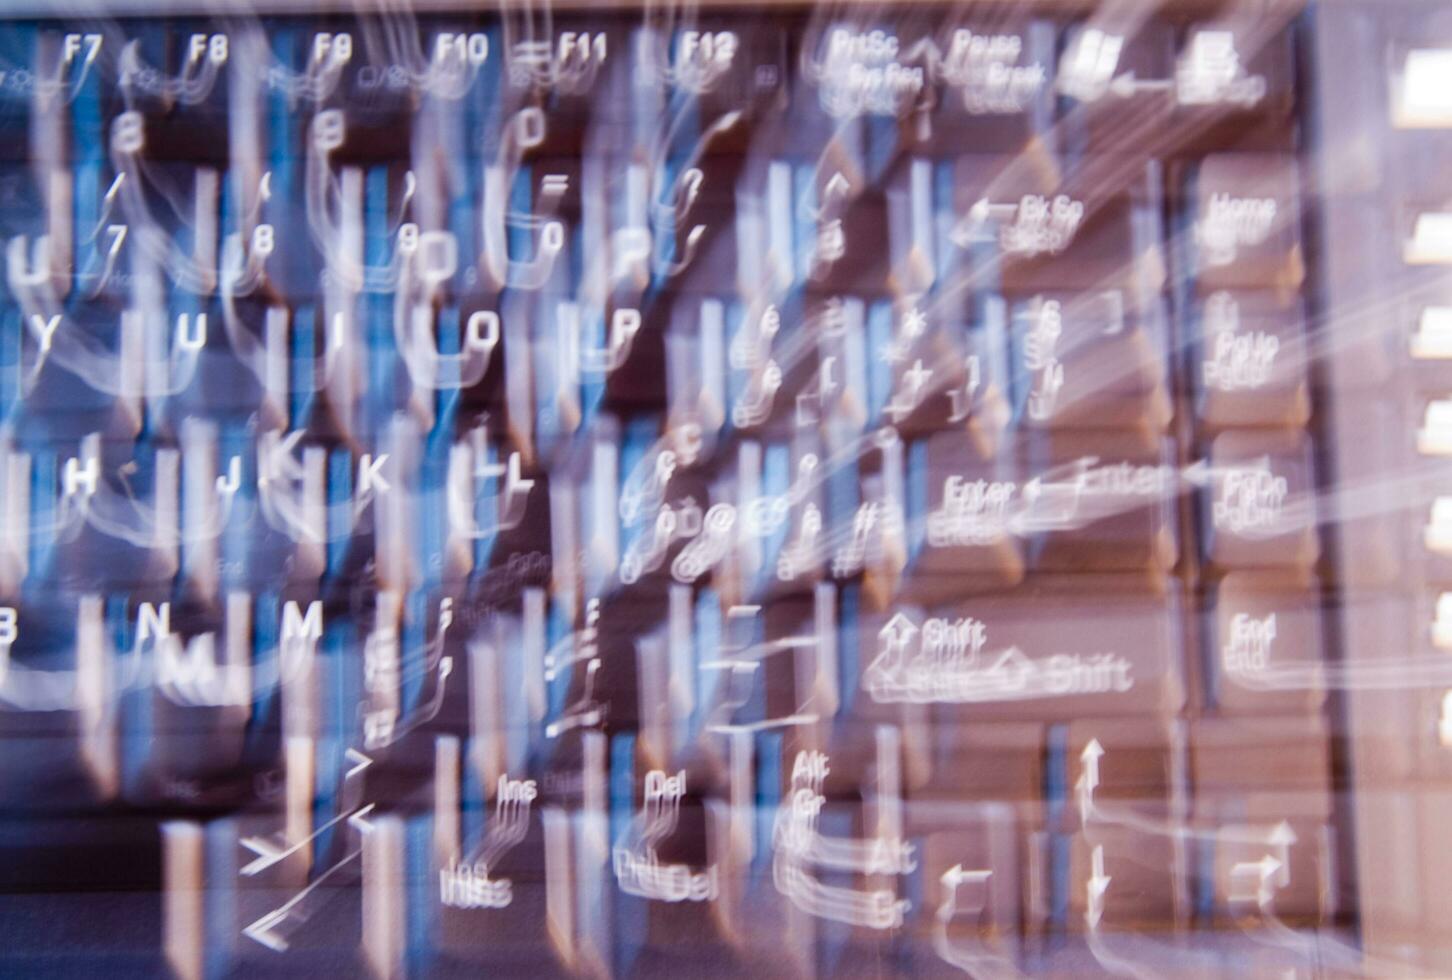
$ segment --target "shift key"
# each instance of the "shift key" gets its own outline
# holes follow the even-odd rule
[[[1171,593],[1125,591],[1124,584],[1104,575],[1104,589],[1091,592],[1081,587],[1090,576],[1077,576],[1074,592],[1037,583],[1009,594],[967,599],[925,610],[889,610],[863,632],[861,689],[875,701],[941,705],[945,721],[1025,719],[1051,721],[1103,716],[1170,714],[1184,703],[1178,600]]]

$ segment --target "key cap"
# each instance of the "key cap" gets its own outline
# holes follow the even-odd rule
[[[242,592],[226,595],[223,610],[175,608],[175,623],[169,603],[163,603],[167,626],[175,631],[156,648],[154,688],[145,695],[151,698],[151,740],[146,761],[148,784],[137,801],[156,801],[172,805],[214,805],[239,798],[249,802],[254,798],[253,769],[243,760],[244,732],[255,691],[269,690],[253,670],[251,643],[251,597]]]
[[[768,25],[738,16],[698,18],[694,23],[680,25],[671,35],[654,37],[653,55],[657,71],[672,73],[672,106],[695,115],[694,139],[709,153],[736,153],[748,147],[753,131],[773,125],[786,104],[790,71],[786,50],[787,34]]]
[[[1020,532],[1029,536],[1030,566],[1047,571],[1079,571],[1090,570],[1155,572],[1173,567],[1179,551],[1173,512],[1181,478],[1170,464],[1168,442],[1147,441],[1135,434],[1100,431],[1038,436],[1026,444],[1024,472],[1030,475],[1021,492]]]
[[[1218,565],[1233,568],[1283,567],[1310,567],[1320,554],[1310,441],[1304,434],[1241,431],[1222,433],[1211,445],[1202,508],[1208,531],[1207,557]]]
[[[1068,904],[1067,928],[1078,933],[1090,928],[1106,935],[1105,943],[1112,949],[1114,934],[1141,932],[1155,933],[1174,927],[1184,916],[1184,864],[1170,835],[1147,834],[1137,829],[1096,828],[1091,836],[1075,835],[1069,843]]]
[[[1025,719],[1051,720],[1093,713],[1111,716],[1172,711],[1184,702],[1182,667],[1175,636],[1176,604],[1174,598],[1130,593],[1090,600],[1086,596],[1051,591],[1047,584],[1033,583],[1014,596],[966,600],[938,607],[925,617],[903,613],[864,619],[859,657],[862,692],[880,703],[937,703],[946,718]],[[1041,614],[1046,604],[1057,610],[1052,618]]]
[[[1271,825],[1224,824],[1212,835],[1214,887],[1213,898],[1216,917],[1236,921],[1254,935],[1258,929],[1319,926],[1327,922],[1337,909],[1334,864],[1335,846],[1332,828],[1315,820],[1298,819],[1277,822]]]
[[[1055,292],[1043,293],[1013,307],[1014,367],[1019,412],[1031,426],[1059,429],[1121,427],[1140,427],[1161,431],[1171,416],[1165,356],[1166,327],[1164,312],[1157,304],[1140,313],[1128,307],[1127,296],[1117,289],[1087,295]]]
[[[1304,311],[1300,303],[1282,305],[1259,293],[1219,291],[1206,298],[1200,309],[1199,340],[1197,346],[1198,417],[1209,427],[1250,426],[1303,427],[1310,420],[1311,404],[1307,367],[1310,354],[1303,327]]]
[[[24,161],[30,158],[30,110],[35,101],[35,93],[18,84],[9,84],[0,89],[0,148],[0,153],[6,161]],[[8,72],[30,72],[33,84],[36,53],[36,33],[34,28],[15,24],[0,48],[0,56],[9,67]],[[14,204],[7,199],[6,212]]]
[[[1214,592],[1213,613],[1208,622],[1208,667],[1217,706],[1226,713],[1284,714],[1316,712],[1325,700],[1324,661],[1319,589],[1314,579],[1302,573],[1233,572],[1220,581]]]
[[[1168,121],[1173,108],[1174,37],[1171,26],[1158,20],[1122,15],[1106,7],[1065,31],[1055,84],[1059,97],[1060,124],[1066,146],[1081,150],[1114,150],[1129,146],[1153,146],[1175,132]]]
[[[1412,47],[1402,52],[1400,61],[1393,59],[1390,79],[1391,119],[1396,127],[1409,129],[1444,128],[1452,125],[1452,74],[1452,47]]]
[[[1299,228],[1300,217],[1299,194],[1294,158],[1274,155],[1218,153],[1205,157],[1192,177],[1195,210],[1189,249],[1198,286],[1202,291],[1258,287],[1279,290],[1284,296],[1298,288],[1306,273]]]
[[[940,958],[967,971],[1012,967],[1020,955],[1019,932],[1025,888],[1021,859],[1012,810],[1004,806],[964,804],[948,801],[928,803],[914,801],[907,804],[906,817],[910,833],[921,840],[918,855],[922,900],[915,906],[911,927],[916,937],[932,945]]]
[[[974,143],[998,151],[1015,152],[1037,134],[1048,132],[1052,123],[1052,78],[1055,70],[1054,25],[1041,20],[1012,16],[990,18],[967,17],[935,36],[943,57],[938,72],[941,79],[941,102],[932,116],[934,138],[951,152],[960,147],[958,134],[973,133]]]
[[[887,421],[905,435],[924,435],[953,430],[971,442],[977,453],[987,457],[996,455],[1003,446],[1004,431],[1010,421],[1008,347],[1004,305],[1000,297],[988,297],[975,309],[971,324],[960,325],[950,318],[929,316],[915,306],[899,314],[895,339],[870,354],[891,364],[891,386],[882,409]]]
[[[99,596],[71,596],[59,594],[5,607],[12,642],[5,647],[5,700],[10,709],[2,715],[4,740],[13,747],[0,768],[0,779],[13,788],[18,808],[89,808],[115,796],[120,787],[116,691],[111,679],[116,653],[107,638],[103,604]]]
[[[845,18],[828,21],[807,33],[802,42],[806,68],[803,74],[804,89],[813,93],[812,107],[828,119],[840,121],[878,117],[903,117],[932,104],[934,92],[925,48],[911,23],[895,23],[887,19]]]
[[[1181,145],[1187,153],[1220,146],[1287,147],[1296,131],[1287,122],[1295,107],[1295,34],[1288,11],[1277,9],[1232,11],[1214,20],[1190,25],[1180,36],[1174,73],[1175,116],[1172,123],[1182,135]]]
[[[1010,525],[1020,489],[1018,475],[1008,459],[989,460],[979,456],[963,433],[936,433],[909,446],[907,465],[910,588],[914,599],[927,602],[972,590],[1013,585],[1022,579],[1025,567],[1022,543]]]
[[[821,185],[816,192],[818,216],[815,226],[816,241],[811,245],[812,259],[809,278],[814,287],[827,292],[860,291],[875,292],[888,286],[891,270],[891,209],[887,193],[875,186],[856,189],[847,200],[833,193],[831,182],[835,176],[831,167],[818,171]]]
[[[990,262],[980,256],[983,250],[994,244],[1004,291],[1020,296],[1053,290],[1125,290],[1135,309],[1157,293],[1165,278],[1165,259],[1162,255],[1157,164],[1122,166],[1111,172],[1085,165],[1072,168],[1042,152],[1009,158],[962,156],[956,164],[954,209],[958,217],[950,237],[962,248],[970,249],[974,265]]]
[[[229,146],[229,109],[233,84],[239,86],[238,95],[246,93],[251,80],[245,76],[234,78],[229,34],[203,30],[186,32],[141,32],[118,52],[110,52],[116,57],[114,89],[108,86],[102,97],[108,111],[109,132],[115,133],[114,116],[126,111],[138,114],[146,153],[149,160],[175,160],[222,166],[227,162]],[[91,70],[107,74],[99,62]]]
[[[1071,808],[1077,800],[1076,793],[1087,792],[1091,800],[1121,803],[1152,816],[1169,817],[1174,811],[1177,796],[1184,794],[1184,733],[1180,725],[1164,718],[1120,718],[1072,721],[1067,727],[1064,756],[1068,769],[1064,785]],[[1082,814],[1075,812],[1069,819],[1079,821]],[[1091,825],[1096,820],[1091,811]]]
[[[1214,823],[1233,818],[1274,823],[1283,817],[1299,815],[1326,819],[1331,809],[1328,732],[1325,720],[1314,716],[1277,716],[1269,717],[1207,717],[1191,725],[1190,740],[1191,774],[1196,813]]]
[[[965,800],[1013,804],[1027,822],[1036,824],[1040,820],[1044,784],[1045,733],[1042,724],[1034,722],[963,722],[957,718],[958,711],[950,707],[935,708],[931,778],[912,794],[914,798],[946,806]]]

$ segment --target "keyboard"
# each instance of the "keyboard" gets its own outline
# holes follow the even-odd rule
[[[1452,873],[1452,483],[1452,177],[1452,7],[1432,1],[537,5],[150,4],[128,0],[89,11],[16,7],[0,25],[0,972],[13,976],[260,977],[1445,976],[1452,968],[1452,916],[1437,884]]]

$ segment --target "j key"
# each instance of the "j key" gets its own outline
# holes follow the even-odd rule
[[[1123,292],[1113,289],[1087,295],[1055,292],[1042,293],[1013,307],[1013,367],[1019,412],[1031,426],[1059,429],[1121,427],[1142,427],[1162,431],[1171,416],[1165,349],[1167,330],[1163,308],[1156,304],[1138,312],[1131,306]]]
[[[862,692],[880,704],[936,704],[945,719],[1064,719],[1088,715],[1156,714],[1172,712],[1185,701],[1175,599],[1130,591],[1093,600],[1069,592],[1055,593],[1044,583],[1007,597],[984,597],[941,606],[920,617],[903,613],[864,625],[859,657]],[[1051,618],[1041,614],[1046,605],[1059,611]]]
[[[1307,369],[1309,353],[1303,321],[1304,309],[1300,303],[1280,304],[1264,293],[1219,291],[1206,298],[1200,306],[1199,338],[1195,363],[1199,394],[1198,415],[1208,427],[1249,426],[1302,427],[1310,419],[1311,403]]]
[[[1225,432],[1212,442],[1202,502],[1207,531],[1207,550],[1210,561],[1227,568],[1310,567],[1319,557],[1318,507],[1312,470],[1310,440],[1301,432]]]
[[[1181,479],[1170,462],[1168,442],[1129,433],[1103,431],[1036,436],[1027,444],[1025,473],[1030,475],[1020,491],[1019,533],[1029,536],[1031,566],[1046,571],[1147,571],[1151,573],[1172,568],[1179,554],[1174,510]]]
[[[1304,574],[1267,572],[1233,572],[1220,581],[1214,593],[1213,613],[1207,620],[1207,657],[1216,704],[1226,713],[1282,714],[1315,712],[1325,700],[1320,599],[1315,580]]]
[[[1264,154],[1212,154],[1201,162],[1193,177],[1194,215],[1187,248],[1201,293],[1220,289],[1259,288],[1278,290],[1285,296],[1298,288],[1306,271],[1301,242],[1299,194],[1294,157]]]

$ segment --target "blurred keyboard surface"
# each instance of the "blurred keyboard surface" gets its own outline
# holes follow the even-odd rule
[[[381,3],[308,14],[237,3],[41,9],[0,21],[0,975],[69,977],[478,976],[1445,976],[1452,972],[1452,842],[1452,126],[1452,6],[1434,2],[1046,2],[564,5]]]

